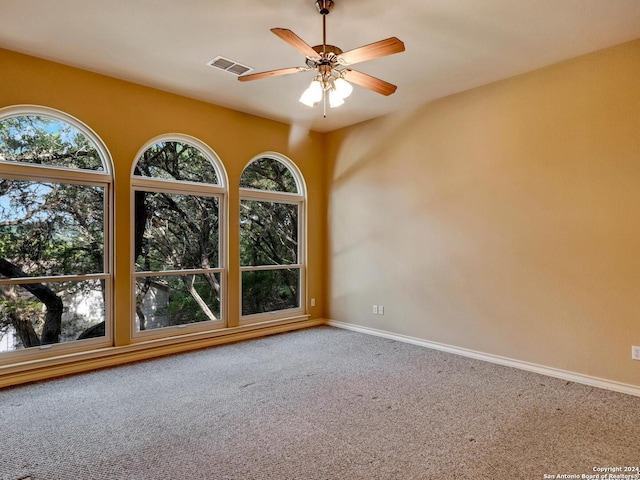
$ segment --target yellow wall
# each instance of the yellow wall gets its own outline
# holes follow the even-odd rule
[[[130,168],[138,149],[151,138],[164,133],[187,133],[209,144],[222,159],[232,186],[237,184],[242,168],[255,154],[269,150],[289,156],[301,169],[308,186],[309,298],[316,297],[317,306],[308,310],[315,320],[324,317],[614,381],[640,386],[640,363],[630,360],[630,346],[640,343],[640,43],[639,40],[328,134],[311,133],[300,141],[286,125],[0,49],[0,106],[31,103],[60,109],[84,121],[104,140],[113,157],[116,175],[116,316],[118,345],[128,343],[129,314]],[[229,301],[231,325],[238,319],[238,193],[231,187],[229,198]],[[385,305],[385,316],[373,316],[371,305]],[[88,366],[104,365],[100,358]],[[64,366],[51,375],[68,372]]]
[[[325,173],[322,148],[323,136],[313,132],[302,136],[286,125],[100,75],[0,49],[0,70],[1,74],[0,107],[21,104],[35,104],[59,109],[81,120],[100,136],[111,153],[115,169],[115,205],[117,222],[115,226],[115,303],[116,345],[129,344],[130,298],[130,177],[132,164],[139,149],[152,138],[167,133],[188,134],[205,142],[218,154],[227,172],[229,183],[229,326],[237,325],[239,316],[238,229],[239,200],[237,187],[242,170],[255,155],[267,151],[276,151],[288,157],[299,167],[306,182],[308,197],[308,297],[316,299],[316,307],[306,306],[312,318],[322,318],[324,314],[325,226],[326,198]]]
[[[635,41],[365,123],[328,134],[326,147],[329,159],[328,272],[329,317],[337,320],[618,382],[640,386],[640,362],[631,360],[631,346],[640,344],[640,41]],[[371,314],[373,304],[385,305],[385,316]]]

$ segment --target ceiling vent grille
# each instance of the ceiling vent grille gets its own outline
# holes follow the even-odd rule
[[[233,74],[237,76],[244,74],[253,70],[252,68],[229,59],[221,56],[216,56],[214,59],[207,63],[207,65],[220,69]]]

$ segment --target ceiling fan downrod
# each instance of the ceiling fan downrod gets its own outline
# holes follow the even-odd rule
[[[334,0],[316,0],[315,4],[319,12],[322,16],[323,22],[323,54],[326,54],[326,17],[330,12],[333,8],[334,4]]]
[[[326,26],[326,17],[334,7],[334,0],[316,0],[315,4],[319,12],[322,16],[323,22],[323,38],[321,60],[317,66],[321,83],[323,87],[322,91],[323,111],[323,117],[326,117],[327,89],[333,84],[328,81],[331,77],[333,67],[331,63],[327,58]]]

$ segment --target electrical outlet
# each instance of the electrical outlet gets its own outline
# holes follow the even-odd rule
[[[640,360],[640,346],[632,346],[632,359],[635,360]]]
[[[378,307],[377,305],[373,305],[372,312],[374,314],[378,314]]]
[[[317,304],[316,303],[315,298],[311,298],[310,303],[312,308],[313,307]]]
[[[378,314],[380,315],[384,315],[384,306],[380,305],[378,307]]]

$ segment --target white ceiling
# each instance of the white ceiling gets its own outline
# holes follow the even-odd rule
[[[335,8],[327,18],[327,43],[348,50],[395,35],[406,44],[406,52],[357,64],[356,69],[397,85],[399,90],[388,98],[357,86],[343,107],[329,110],[325,119],[320,106],[310,110],[298,103],[298,97],[312,79],[312,71],[248,82],[239,82],[235,76],[205,64],[219,54],[261,71],[303,65],[304,57],[269,31],[274,27],[289,28],[310,45],[322,44],[322,17],[310,0],[0,0],[0,47],[21,52],[322,132],[339,128],[571,58],[640,37],[640,0],[335,0]]]

